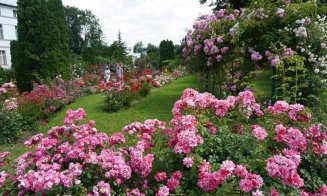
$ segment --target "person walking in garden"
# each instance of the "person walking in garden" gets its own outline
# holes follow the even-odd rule
[[[106,66],[104,74],[104,80],[107,84],[109,82],[110,78],[111,72],[108,66]]]
[[[116,68],[116,73],[118,78],[122,79],[123,77],[123,71],[122,64],[121,63],[117,65]]]

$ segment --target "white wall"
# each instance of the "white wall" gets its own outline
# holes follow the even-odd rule
[[[1,6],[1,16],[10,17],[14,17],[13,9],[14,10],[13,8]]]
[[[17,0],[0,0],[0,4],[1,3],[9,5],[17,6]]]
[[[11,68],[11,61],[10,46],[10,42],[11,40],[15,40],[17,39],[15,26],[16,28],[17,24],[17,18],[15,18],[13,14],[13,10],[16,10],[16,8],[1,6],[0,7],[0,14],[1,12],[0,19],[0,23],[2,26],[4,38],[0,40],[0,50],[5,50],[6,52],[7,65],[1,67],[7,68]],[[5,3],[9,4],[14,5],[14,3],[7,0],[0,0],[0,3]]]

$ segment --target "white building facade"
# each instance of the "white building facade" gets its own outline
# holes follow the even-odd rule
[[[2,0],[0,0],[0,66],[6,69],[10,69],[11,67],[11,60],[10,45],[10,41],[12,40],[16,40],[17,38],[17,5],[16,1]]]

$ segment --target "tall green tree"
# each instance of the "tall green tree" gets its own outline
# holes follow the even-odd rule
[[[161,66],[164,66],[166,60],[170,60],[175,58],[175,51],[174,53],[175,48],[173,42],[170,40],[162,40],[159,46],[160,60]]]
[[[133,52],[136,53],[140,54],[142,58],[143,57],[144,57],[146,53],[146,48],[144,46],[143,42],[138,42],[134,45],[133,50]]]
[[[119,31],[118,33],[117,40],[112,43],[109,47],[109,55],[111,59],[117,61],[126,62],[127,58],[128,51],[127,50],[127,45],[122,39],[121,32]]]
[[[63,78],[68,79],[71,73],[70,64],[71,52],[70,54],[67,26],[64,9],[63,5],[61,0],[47,0],[47,6],[48,14],[45,26],[48,30],[43,34],[44,38],[43,43],[45,47],[45,50],[40,60],[41,62],[41,66],[38,71],[42,78],[53,78],[61,74]]]
[[[84,40],[82,36],[83,26],[83,10],[81,10],[75,7],[67,6],[65,8],[66,23],[67,22],[69,37],[70,48],[73,53],[78,54],[82,54],[82,52]]]
[[[14,61],[16,62],[15,72],[18,88],[22,91],[30,91],[32,88],[33,82],[38,82],[42,79],[52,78],[58,75],[69,77],[70,73],[69,62],[70,53],[68,45],[67,28],[62,4],[61,0],[17,0],[18,8],[17,12],[18,16],[18,29],[17,52],[16,58]]]
[[[92,61],[97,56],[102,55],[102,47],[104,46],[103,39],[103,32],[99,20],[96,16],[92,14],[90,10],[81,10],[75,7],[65,6],[65,14],[68,27],[70,48],[73,54],[78,55],[83,55],[84,60],[88,61]]]
[[[150,43],[149,43],[146,49],[146,58],[147,62],[156,67],[159,67],[160,62],[160,58],[159,47],[156,46]]]
[[[47,13],[46,4],[45,0],[18,0],[17,4],[18,6],[17,12],[18,22],[18,33],[17,52],[20,59],[16,59],[17,65],[15,72],[17,83],[18,88],[22,91],[28,91],[32,89],[32,84],[34,79],[33,74],[40,65],[40,61],[39,60],[44,50],[42,43],[42,37],[41,39],[42,31],[41,30],[44,26],[43,22]]]

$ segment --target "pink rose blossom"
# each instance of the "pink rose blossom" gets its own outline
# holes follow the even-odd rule
[[[161,186],[156,194],[156,196],[168,196],[169,194],[169,188],[166,186],[162,186],[162,188]]]
[[[187,157],[183,159],[183,163],[187,168],[191,168],[193,163],[193,162],[192,158],[188,157]]]
[[[157,182],[160,182],[166,179],[167,178],[167,174],[164,172],[160,172],[156,173],[156,175],[154,177]]]
[[[259,140],[263,140],[267,137],[268,133],[261,127],[257,125],[253,125],[252,128],[252,135]]]

